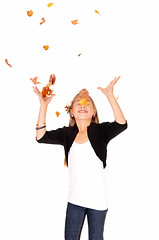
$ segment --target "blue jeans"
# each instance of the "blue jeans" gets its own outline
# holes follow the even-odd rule
[[[81,233],[85,218],[85,217],[87,214],[88,226],[89,240],[103,240],[104,225],[106,216],[108,209],[104,210],[96,210],[89,208],[82,207],[68,202],[67,205],[66,215],[65,224],[65,240],[79,240],[80,238]]]

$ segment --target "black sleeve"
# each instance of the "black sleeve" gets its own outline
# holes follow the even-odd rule
[[[126,122],[127,123],[121,124],[115,121],[113,122],[104,122],[100,124],[102,137],[103,137],[104,141],[107,143],[112,139],[122,132],[126,129],[127,129],[128,126],[127,119]]]
[[[37,139],[35,140],[39,143],[55,144],[65,145],[64,144],[64,129],[65,127],[61,128],[59,128],[55,130],[47,131],[46,132],[43,136],[43,137],[38,140]]]

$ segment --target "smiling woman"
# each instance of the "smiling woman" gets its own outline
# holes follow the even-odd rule
[[[46,125],[42,126],[37,131],[43,131],[41,138],[36,140],[40,143],[59,144],[64,146],[65,154],[65,160],[64,165],[68,167],[69,175],[69,183],[68,200],[65,223],[65,240],[76,239],[80,239],[80,236],[85,218],[86,214],[88,219],[89,239],[99,240],[99,239],[103,240],[104,224],[108,208],[108,202],[106,182],[104,168],[106,167],[107,147],[108,142],[127,128],[127,121],[122,124],[118,122],[125,120],[117,102],[115,101],[112,93],[114,84],[116,83],[116,79],[110,83],[107,88],[100,88],[107,97],[112,107],[115,116],[119,121],[99,123],[98,113],[93,99],[89,96],[89,92],[85,89],[82,89],[73,99],[70,106],[69,105],[67,111],[70,115],[69,126],[50,131],[46,131]],[[46,111],[46,107],[51,100],[53,96],[43,98],[37,88],[33,88],[40,98],[41,108],[39,113],[38,124],[41,122],[45,123]]]

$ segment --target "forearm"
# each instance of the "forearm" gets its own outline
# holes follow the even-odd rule
[[[38,118],[37,124],[39,124],[39,127],[44,125],[45,122],[46,124],[46,117],[47,109],[47,105],[43,104],[41,104],[40,107]],[[36,130],[36,137],[38,141],[43,135],[44,135],[46,131],[46,127],[38,130]]]
[[[115,121],[121,124],[127,123],[126,122],[126,120],[118,103],[114,95],[112,94],[107,95],[109,94],[106,95],[106,96],[112,108],[115,119]]]

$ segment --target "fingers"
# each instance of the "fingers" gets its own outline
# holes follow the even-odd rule
[[[120,76],[117,78],[115,76],[114,81],[115,81],[119,80]]]
[[[41,93],[40,92],[38,88],[36,87],[38,86],[33,86],[34,92],[37,94]]]

